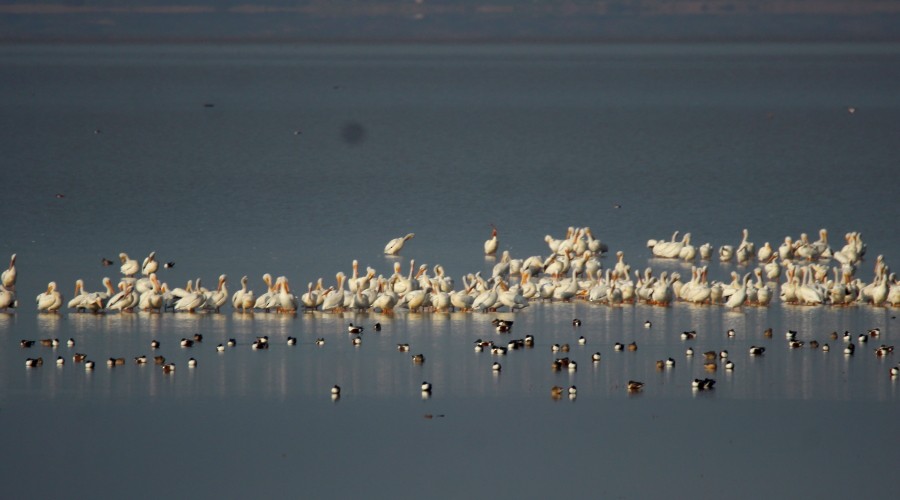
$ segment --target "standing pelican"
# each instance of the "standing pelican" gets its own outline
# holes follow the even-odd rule
[[[495,255],[498,248],[498,233],[496,227],[492,226],[492,233],[490,238],[484,242],[484,252],[486,256],[491,256]]]
[[[254,292],[248,289],[248,278],[246,275],[241,278],[241,289],[236,291],[232,297],[232,304],[235,310],[239,309],[243,312],[247,312],[247,309],[252,309],[255,303]]]
[[[275,286],[279,291],[277,296],[278,312],[292,314],[296,312],[297,308],[297,300],[294,294],[290,292],[289,282],[287,278],[282,276],[278,278],[279,285]]]
[[[414,233],[410,233],[406,235],[407,236],[391,239],[387,244],[384,249],[384,253],[388,255],[398,255],[407,240],[412,239],[415,235]]]
[[[50,312],[54,313],[59,310],[63,303],[63,297],[57,290],[57,284],[54,282],[49,282],[46,292],[39,294],[36,298],[37,306],[37,310],[43,312]]]
[[[205,308],[215,310],[215,312],[219,312],[222,305],[226,303],[228,299],[228,290],[226,285],[227,277],[224,273],[219,278],[216,290],[210,293],[206,298],[204,305]]]
[[[15,289],[17,274],[16,268],[15,266],[16,254],[12,254],[10,261],[9,267],[0,274],[0,281],[5,288],[11,291]]]

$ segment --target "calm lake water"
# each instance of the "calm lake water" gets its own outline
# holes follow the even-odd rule
[[[4,218],[0,252],[17,254],[19,310],[0,316],[0,413],[4,490],[10,497],[210,495],[331,498],[532,497],[560,494],[626,499],[653,495],[871,497],[883,495],[885,478],[894,471],[899,389],[887,372],[900,358],[873,356],[874,346],[897,342],[896,310],[863,306],[835,309],[781,305],[737,311],[680,304],[667,308],[543,302],[517,313],[263,314],[86,314],[38,315],[33,300],[54,279],[68,300],[78,277],[96,291],[104,275],[118,280],[117,268],[99,263],[123,251],[140,260],[151,251],[176,265],[159,276],[173,287],[199,277],[209,287],[225,272],[232,292],[243,274],[259,294],[262,273],[288,276],[296,292],[321,276],[328,285],[356,259],[388,276],[395,261],[441,264],[453,278],[494,267],[481,250],[493,223],[514,258],[549,254],[543,235],[563,236],[568,226],[587,226],[614,251],[623,250],[632,268],[690,272],[690,265],[650,258],[645,240],[690,230],[694,243],[739,244],[743,227],[758,245],[827,228],[836,249],[847,231],[860,231],[869,251],[857,276],[871,281],[875,254],[892,264],[900,251],[895,173],[900,129],[900,45],[647,45],[349,46],[237,45],[93,46],[7,45],[0,48],[0,148],[3,152]],[[515,317],[513,339],[533,333],[536,346],[503,356],[500,375],[490,369],[497,357],[471,349],[475,338],[500,339],[489,322],[496,316]],[[882,335],[847,357],[830,331],[862,333],[879,327]],[[705,373],[701,351],[728,349],[735,371]],[[579,370],[553,372],[550,344],[566,342]],[[833,346],[831,351],[787,348],[786,329]],[[130,363],[137,355],[164,355],[178,366],[174,374]],[[385,326],[353,347],[345,330],[348,323]],[[76,346],[19,348],[20,339],[75,338]],[[415,231],[399,259],[381,254],[387,240]],[[717,379],[715,391],[693,392],[689,382],[705,375]],[[99,364],[92,373],[70,360],[76,351],[86,353]],[[578,387],[578,398],[551,399],[553,385]],[[738,266],[713,262],[709,278],[723,280]],[[420,366],[395,347],[402,341],[427,357]],[[257,352],[248,346],[259,335],[269,335],[273,347]],[[613,342],[638,342],[637,352],[613,352]],[[199,332],[205,340],[188,350],[178,340]],[[628,379],[646,382],[641,394],[626,393]],[[655,360],[674,357],[675,367],[657,372]],[[41,368],[25,369],[26,356],[47,360]],[[214,347],[230,337],[239,344],[219,354]],[[765,357],[750,357],[750,345],[767,346]],[[108,357],[126,357],[126,366],[107,368]],[[418,388],[424,379],[435,387],[427,399]],[[692,328],[699,338],[683,342],[678,334]],[[338,401],[328,393],[335,383],[344,388]]]

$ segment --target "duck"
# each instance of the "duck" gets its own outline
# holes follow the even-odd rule
[[[339,396],[341,392],[341,386],[340,386],[336,384],[331,388],[331,394],[334,396]]]
[[[692,388],[696,390],[711,390],[715,384],[715,379],[703,378],[705,379],[694,379],[692,382]]]
[[[423,381],[421,385],[421,390],[424,392],[431,392],[432,388],[432,384],[426,381]]]
[[[642,390],[644,386],[644,383],[639,381],[629,380],[626,387],[627,387],[628,392],[638,392]]]
[[[389,241],[386,245],[384,249],[384,254],[389,255],[395,256],[399,254],[403,247],[406,242],[414,237],[416,233],[409,233],[402,237],[395,238]]]
[[[7,289],[13,291],[15,288],[17,277],[17,272],[15,264],[16,259],[16,255],[15,253],[10,256],[10,262],[8,268],[0,274],[0,284]]]
[[[40,312],[44,312],[55,313],[60,309],[63,303],[63,297],[57,290],[57,286],[56,282],[52,281],[48,283],[47,289],[44,293],[40,294],[36,297],[37,309]]]
[[[492,371],[496,372],[500,372],[502,369],[502,367],[500,363],[498,362],[494,362],[492,365]]]

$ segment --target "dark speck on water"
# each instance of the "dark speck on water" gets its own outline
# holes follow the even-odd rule
[[[341,129],[341,137],[344,142],[348,144],[355,145],[361,143],[365,140],[366,130],[364,126],[357,122],[346,122]]]

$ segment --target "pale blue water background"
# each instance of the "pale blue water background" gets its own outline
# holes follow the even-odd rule
[[[682,264],[647,259],[646,238],[668,237],[675,229],[692,232],[695,243],[737,244],[744,226],[758,245],[826,227],[837,249],[845,231],[860,231],[870,250],[859,276],[871,280],[873,256],[882,253],[890,264],[898,253],[896,177],[900,123],[900,47],[893,45],[651,45],[555,46],[5,46],[0,49],[0,145],[4,188],[2,253],[18,253],[20,311],[0,317],[0,391],[5,491],[12,495],[73,496],[75,489],[100,497],[176,495],[351,497],[531,497],[558,494],[631,498],[657,494],[741,497],[881,496],[897,441],[898,387],[886,374],[897,359],[872,356],[872,344],[896,342],[895,311],[862,307],[841,310],[783,307],[735,312],[679,305],[666,309],[559,304],[536,305],[517,315],[513,338],[533,333],[538,346],[506,356],[502,375],[490,373],[491,354],[471,352],[472,339],[493,335],[487,314],[263,315],[83,315],[37,316],[33,299],[53,279],[69,299],[77,277],[96,290],[102,276],[117,276],[99,263],[123,250],[140,260],[151,250],[177,266],[159,273],[173,287],[200,276],[207,286],[227,272],[232,292],[244,273],[259,293],[263,272],[286,275],[299,292],[309,280],[349,271],[352,258],[389,275],[393,261],[380,254],[388,239],[414,231],[400,262],[441,263],[453,277],[493,266],[481,253],[492,222],[500,229],[501,247],[520,257],[547,253],[543,235],[561,237],[568,225],[588,226],[614,250],[622,249],[634,268],[690,270]],[[687,361],[678,332],[697,328],[696,351],[728,349],[738,367],[732,375],[718,372],[715,392],[692,395],[690,379],[704,375],[701,356]],[[160,352],[180,365],[173,377],[152,366],[106,368],[106,357],[148,354],[152,337],[164,342]],[[882,335],[848,360],[827,333],[881,327]],[[550,372],[551,342],[573,342],[580,334],[589,341],[569,354],[581,364],[576,374]],[[786,349],[783,333],[788,327],[838,348],[828,352]],[[381,321],[386,329],[353,348],[343,330],[349,321],[366,325]],[[20,338],[75,337],[77,347],[19,349]],[[66,355],[67,366],[24,370],[24,357]],[[578,384],[577,400],[551,401],[550,386]],[[91,375],[70,361],[72,352],[88,352],[100,365]],[[428,360],[417,367],[394,345],[407,341]],[[207,340],[191,350],[176,348],[177,340],[199,331]],[[644,394],[629,398],[621,386],[631,378],[647,382]],[[246,344],[263,333],[274,339],[268,352],[253,352]],[[637,340],[639,352],[613,353],[612,342]],[[243,344],[220,355],[213,346],[231,336]],[[653,361],[672,355],[676,369],[657,373]],[[710,277],[724,280],[734,266],[713,263]],[[349,123],[364,130],[353,144],[341,138]],[[760,360],[745,354],[752,344],[769,347]],[[424,401],[417,387],[427,378],[436,388]],[[333,403],[327,389],[341,383],[344,397]],[[599,349],[604,361],[592,366],[588,356]],[[301,338],[297,347],[283,345],[288,334]],[[184,365],[190,355],[200,362],[194,371]],[[760,335],[767,326],[777,333],[770,341]],[[582,318],[585,326],[574,332],[571,318]]]

